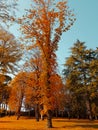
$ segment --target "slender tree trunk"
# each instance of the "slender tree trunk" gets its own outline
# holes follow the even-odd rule
[[[21,110],[23,98],[23,94],[22,94],[20,99],[18,108],[17,113],[17,119],[18,121],[21,115]]]
[[[79,113],[77,116],[77,119],[80,119]]]
[[[91,109],[90,102],[87,98],[86,101],[86,105],[88,118],[91,120],[93,120],[92,115]]]
[[[43,104],[41,105],[40,106],[40,112],[41,120],[44,120],[44,115],[45,113],[43,108]]]
[[[71,112],[67,111],[68,117],[69,120],[70,118],[70,113]]]
[[[97,120],[98,119],[96,114],[95,116],[95,120]]]
[[[61,112],[61,116],[64,117],[64,111],[62,110]]]
[[[47,126],[48,128],[52,128],[52,112],[53,111],[49,110],[47,112]]]
[[[44,120],[44,110],[41,110],[40,114],[41,116],[41,120]]]
[[[7,106],[7,102],[6,100],[5,107],[5,113],[7,116],[8,111],[7,113],[8,104]]]
[[[56,117],[57,119],[58,115],[58,107],[55,111]]]
[[[19,120],[21,113],[20,115],[21,111],[20,113],[21,109],[20,111],[21,108],[22,107],[18,108],[17,115],[17,120]]]
[[[77,119],[80,119],[80,112],[78,108],[77,111]]]
[[[35,104],[35,115],[36,121],[39,121],[39,104]]]
[[[41,120],[44,120],[44,116],[45,115],[41,114]]]

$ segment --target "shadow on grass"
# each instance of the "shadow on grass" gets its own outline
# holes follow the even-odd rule
[[[84,128],[91,128],[98,129],[98,125],[77,125],[69,126],[71,125],[67,126],[69,125],[65,126],[67,125],[61,127],[64,128],[75,128],[79,127]]]
[[[60,127],[53,127],[57,129],[62,128],[69,128],[70,129],[71,128],[72,129],[80,127],[83,128],[88,128],[97,129],[98,130],[98,125],[74,125],[72,126],[68,125],[66,126],[67,125]]]
[[[0,121],[0,123],[12,123],[14,121]]]
[[[93,121],[82,119],[54,119],[55,122],[67,122],[80,123],[96,123],[94,122],[98,123],[98,120],[94,121],[93,119]]]
[[[86,124],[86,123],[90,124],[97,123],[98,125],[98,120],[92,120],[92,121],[84,119],[78,119],[80,120],[76,119],[54,119],[55,122],[64,122],[68,123],[66,122],[70,123],[68,122],[73,123],[79,123]]]
[[[86,128],[91,128],[98,129],[98,121],[93,121],[85,120],[81,120],[69,119],[71,120],[65,119],[66,120],[63,119],[59,120],[54,120],[54,122],[59,122],[57,123],[62,122],[67,123],[60,128],[79,128],[77,127]],[[73,123],[71,125],[69,124],[68,126],[67,122],[69,123]],[[67,124],[67,125],[66,126],[66,124]],[[57,128],[57,127],[56,126],[56,128]]]

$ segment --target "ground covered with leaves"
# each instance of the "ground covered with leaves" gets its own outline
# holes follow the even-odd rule
[[[0,130],[97,130],[98,128],[98,120],[96,121],[81,120],[80,118],[80,120],[74,119],[63,119],[57,118],[59,119],[53,119],[53,128],[47,128],[46,125],[47,124],[46,119],[43,121],[39,120],[41,121],[37,122],[36,121],[35,119],[30,119],[21,117],[20,120],[16,120],[16,117],[3,117],[1,118],[0,119]]]

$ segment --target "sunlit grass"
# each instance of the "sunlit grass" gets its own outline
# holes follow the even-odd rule
[[[20,120],[16,120],[16,117],[2,117],[4,118],[0,118],[0,130],[48,130],[48,128],[46,126],[47,123],[46,120],[37,122],[36,121],[35,119],[30,119],[21,117]],[[98,121],[91,121],[85,120],[69,119],[71,120],[67,119],[53,119],[53,128],[49,129],[50,130],[97,130],[98,128]]]

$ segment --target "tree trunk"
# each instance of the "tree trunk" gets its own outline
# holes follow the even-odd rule
[[[41,120],[44,120],[44,116],[45,115],[41,114]]]
[[[5,111],[6,116],[8,112],[7,111],[8,104],[7,106],[7,100],[5,106],[6,113]]]
[[[67,111],[68,117],[69,120],[71,116],[70,117],[70,113],[71,112]]]
[[[19,120],[21,113],[21,104],[18,108],[18,110],[16,114],[17,114],[17,120]]]
[[[44,110],[42,110],[40,111],[41,119],[42,120],[44,120]]]
[[[17,115],[17,119],[18,121],[20,117],[20,113],[18,113]]]
[[[86,105],[88,118],[91,120],[93,120],[92,115],[91,109],[90,102],[87,98],[86,101]]]
[[[58,107],[55,111],[55,115],[57,119],[58,116]]]
[[[52,112],[53,111],[49,110],[47,112],[47,126],[48,128],[52,128]]]
[[[97,115],[95,115],[95,120],[97,120]]]
[[[45,112],[44,114],[43,104],[41,104],[40,107],[40,112],[41,120],[44,120],[44,116]]]
[[[17,112],[17,120],[19,120],[21,114],[21,110],[23,98],[23,93],[20,98],[19,104]]]
[[[36,121],[39,121],[39,104],[35,104],[35,115]]]

